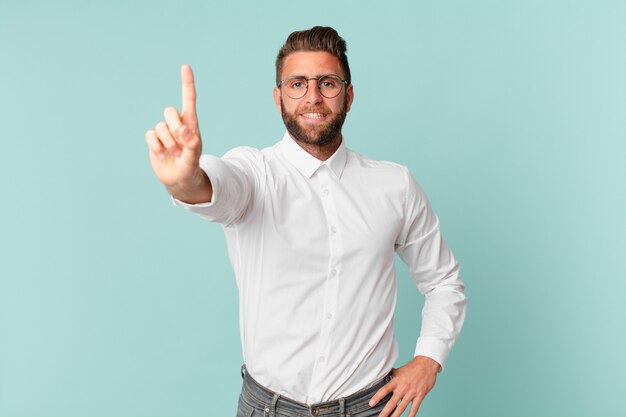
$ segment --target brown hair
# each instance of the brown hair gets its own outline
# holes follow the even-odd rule
[[[349,84],[351,81],[351,75],[346,54],[347,49],[345,40],[339,36],[335,29],[328,27],[316,26],[310,29],[291,33],[284,44],[279,51],[276,60],[276,84],[279,85],[284,62],[287,56],[293,52],[302,51],[324,51],[329,53],[338,58],[346,80]]]

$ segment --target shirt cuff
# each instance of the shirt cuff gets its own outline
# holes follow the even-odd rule
[[[416,344],[416,347],[414,356],[425,356],[434,360],[440,364],[440,368],[439,372],[442,372],[449,353],[449,349],[447,344],[436,338],[432,337],[419,337]]]
[[[188,209],[199,208],[211,207],[214,203],[215,199],[213,197],[210,202],[200,203],[194,204],[186,203],[177,199],[170,195],[171,201],[172,199],[172,204],[176,206],[180,206]]]

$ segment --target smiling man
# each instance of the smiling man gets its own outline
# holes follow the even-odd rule
[[[304,150],[321,160],[327,160],[339,146],[342,140],[341,129],[353,99],[353,86],[339,75],[346,72],[337,57],[326,51],[291,51],[292,48],[283,48],[278,58],[281,67],[277,76],[288,74],[285,79],[277,79],[277,86],[274,90],[274,98],[290,136],[300,144]],[[312,88],[310,94],[308,87],[309,81],[314,81],[319,88]],[[284,91],[286,99],[282,99]]]
[[[355,96],[344,41],[333,28],[316,27],[291,34],[277,55],[274,98],[287,130],[281,141],[267,149],[235,148],[221,158],[202,154],[202,145],[195,106],[196,94],[191,67],[182,66],[183,106],[180,114],[172,107],[165,108],[163,121],[145,134],[153,170],[178,204],[208,220],[223,224],[239,292],[241,337],[244,357],[243,384],[236,416],[367,416],[398,417],[407,407],[412,417],[433,385],[461,329],[465,316],[466,300],[457,262],[441,236],[439,223],[419,185],[405,167],[392,163],[372,160],[346,148],[341,129]],[[425,299],[421,329],[412,361],[394,370],[398,355],[393,323],[396,298],[395,253],[408,265],[412,278]]]

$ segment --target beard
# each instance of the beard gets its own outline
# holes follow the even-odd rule
[[[296,140],[307,145],[324,146],[333,142],[339,137],[347,114],[346,110],[347,106],[347,94],[342,106],[338,112],[324,125],[306,127],[299,124],[297,118],[297,114],[310,112],[313,113],[317,112],[331,115],[330,109],[323,107],[314,107],[295,110],[299,113],[293,114],[287,113],[284,109],[283,100],[281,96],[281,112],[284,123],[290,135]]]

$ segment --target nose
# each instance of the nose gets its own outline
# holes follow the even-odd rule
[[[317,80],[309,80],[307,91],[305,97],[306,102],[312,104],[320,103],[324,99],[320,92]]]

